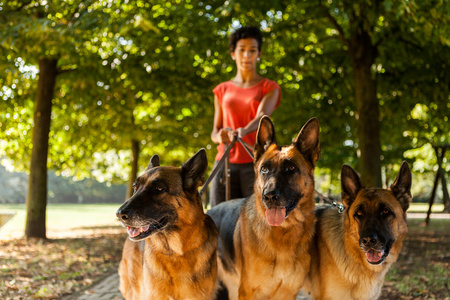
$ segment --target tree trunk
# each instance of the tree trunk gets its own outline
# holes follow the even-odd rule
[[[131,170],[128,183],[126,199],[130,198],[133,194],[134,190],[133,189],[133,184],[135,181],[137,177],[138,168],[139,148],[139,141],[135,139],[132,139],[131,142],[132,155],[131,160]]]
[[[48,142],[51,119],[51,113],[53,94],[55,86],[57,73],[57,60],[42,58],[39,61],[39,77],[34,112],[34,124],[32,140],[32,148],[27,198],[26,201],[27,211],[25,229],[25,236],[28,238],[46,238],[46,215],[47,193],[47,168]]]
[[[354,71],[355,80],[354,84],[357,114],[357,134],[359,142],[360,157],[359,162],[359,170],[362,183],[368,187],[382,187],[381,166],[381,147],[380,134],[379,111],[379,104],[377,99],[376,84],[376,80],[371,70],[377,56],[377,47],[372,44],[370,36],[361,25],[355,31],[352,35],[350,45],[350,54]]]

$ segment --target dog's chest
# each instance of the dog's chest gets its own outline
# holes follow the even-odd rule
[[[254,299],[271,299],[276,300],[278,299],[283,300],[292,298],[292,296],[296,294],[300,288],[302,283],[304,274],[301,270],[301,266],[297,266],[293,263],[287,261],[283,262],[279,261],[278,263],[272,266],[272,268],[268,267],[264,268],[264,270],[258,270],[254,275],[255,280],[251,280],[249,284],[249,290],[254,290]]]
[[[367,300],[378,299],[381,292],[381,288],[383,283],[383,279],[368,277],[364,276],[361,272],[359,278],[354,278],[350,281],[346,281],[344,277],[336,278],[336,273],[333,274],[329,274],[327,282],[331,284],[326,285],[326,291],[325,295],[324,295],[326,299],[350,299]]]

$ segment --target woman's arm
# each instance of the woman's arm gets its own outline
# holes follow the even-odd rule
[[[214,116],[214,120],[213,129],[211,133],[211,140],[215,143],[217,144],[230,142],[231,141],[229,135],[232,129],[228,128],[224,129],[223,126],[223,114],[222,109],[219,103],[217,96],[215,96],[214,99],[214,107],[215,111]]]
[[[274,89],[274,90],[266,94],[262,99],[257,111],[255,118],[250,121],[245,127],[236,129],[235,133],[241,138],[248,134],[257,130],[261,117],[265,115],[270,116],[276,108],[280,92],[278,89]]]

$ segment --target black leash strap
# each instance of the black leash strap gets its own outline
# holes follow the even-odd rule
[[[217,174],[229,155],[230,151],[236,142],[238,141],[240,142],[247,153],[253,160],[254,157],[252,151],[253,150],[251,146],[245,142],[239,137],[235,136],[231,142],[225,150],[223,155],[216,166],[213,170],[201,189],[199,193],[201,197],[205,191],[212,180]],[[206,202],[205,204],[205,209],[206,207]]]
[[[242,140],[240,137],[236,136],[235,138],[240,142],[247,153],[253,160],[254,158],[252,151],[253,150],[251,146]]]
[[[203,186],[199,193],[201,197],[207,188],[209,184],[218,172],[219,171],[221,166],[224,164],[225,160],[229,154],[230,151],[232,147],[233,147],[237,140],[237,138],[235,137],[226,149],[222,157],[219,161],[215,168],[213,170]]]

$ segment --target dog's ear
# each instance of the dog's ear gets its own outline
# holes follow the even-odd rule
[[[155,154],[155,155],[152,156],[150,160],[147,168],[145,169],[148,170],[155,167],[160,166],[159,157],[159,156]]]
[[[264,115],[260,120],[257,132],[255,144],[253,154],[254,152],[254,162],[258,161],[259,159],[269,146],[276,143],[275,133],[274,126],[272,122],[268,116]]]
[[[208,163],[205,149],[201,149],[189,159],[182,165],[182,171],[183,187],[185,190],[189,190],[198,188],[198,186],[202,184],[203,180],[203,176],[207,169]]]
[[[412,175],[408,163],[405,161],[403,161],[398,174],[393,184],[389,188],[400,203],[404,212],[409,208],[409,206],[412,198],[411,193]]]
[[[293,143],[296,147],[303,155],[307,159],[311,162],[312,166],[315,167],[315,162],[319,159],[321,155],[320,144],[320,129],[319,122],[317,118],[311,118],[302,128]]]
[[[348,209],[356,198],[357,195],[360,189],[362,188],[359,176],[351,167],[347,165],[343,165],[341,169],[341,198],[343,203],[346,207]]]

